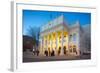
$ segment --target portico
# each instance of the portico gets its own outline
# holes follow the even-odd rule
[[[55,51],[55,55],[63,55],[63,48],[65,48],[65,50],[68,50],[68,33],[63,31],[55,31],[57,32],[53,32],[47,35],[43,36],[41,40],[42,40],[41,46],[42,52],[42,54],[45,50],[49,50],[47,51],[52,52],[54,50]],[[59,52],[60,52],[60,53],[59,54]]]

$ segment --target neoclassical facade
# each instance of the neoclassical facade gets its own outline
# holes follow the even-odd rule
[[[53,51],[54,56],[63,55],[70,55],[79,56],[84,49],[84,48],[86,49],[84,45],[83,44],[84,37],[82,36],[85,35],[81,33],[84,31],[82,31],[79,21],[76,21],[76,23],[72,25],[68,25],[68,23],[64,20],[64,16],[62,15],[49,22],[45,25],[41,27],[40,36],[39,42],[40,40],[39,47],[40,55],[45,56],[46,54],[45,55],[46,51],[49,57]]]

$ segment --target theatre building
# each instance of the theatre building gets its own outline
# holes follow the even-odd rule
[[[62,15],[49,22],[41,27],[40,31],[40,35],[39,42],[40,40],[39,45],[39,53],[40,51],[39,55],[44,56],[46,56],[46,52],[48,57],[49,55],[50,57],[52,52],[54,55],[54,56],[67,55],[65,56],[69,55],[78,56],[84,51],[87,51],[87,48],[84,43],[86,35],[85,36],[84,31],[81,26],[78,20],[77,22],[76,20],[75,24],[73,24],[71,25],[64,20],[64,16]]]

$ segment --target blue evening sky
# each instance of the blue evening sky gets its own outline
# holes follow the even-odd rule
[[[72,12],[63,12],[49,11],[43,11],[29,10],[23,10],[23,34],[26,35],[27,35],[27,30],[31,27],[35,27],[33,28],[38,27],[42,27],[40,26],[44,25],[50,21],[63,14],[65,19],[68,23],[69,25],[73,24],[78,20],[80,23],[80,25],[84,25],[91,24],[91,13],[86,13]]]

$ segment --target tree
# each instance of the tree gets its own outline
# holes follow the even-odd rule
[[[29,27],[28,32],[27,30],[27,34],[33,38],[33,45],[37,45],[38,47],[39,38],[40,32],[40,28],[38,27]]]

